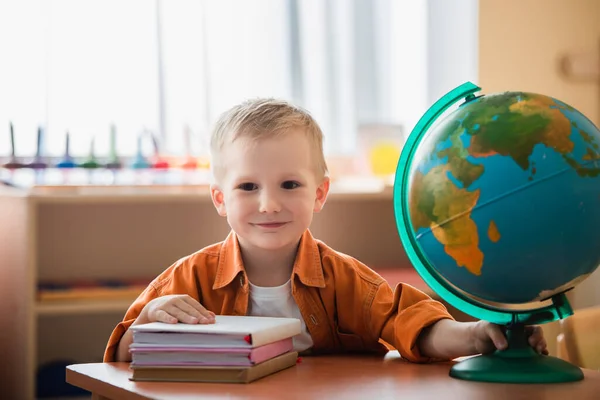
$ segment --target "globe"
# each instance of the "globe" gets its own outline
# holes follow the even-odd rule
[[[409,137],[399,160],[394,187],[394,205],[398,230],[408,256],[426,282],[448,303],[477,318],[508,327],[509,351],[471,361],[471,366],[454,366],[451,375],[466,379],[509,382],[529,382],[570,381],[584,378],[579,369],[554,357],[539,356],[528,350],[524,325],[535,323],[544,323],[567,317],[573,313],[565,294],[592,273],[600,263],[600,132],[588,118],[566,103],[545,95],[523,92],[508,92],[485,95],[474,95],[482,89],[469,82],[450,92],[433,105],[420,120]],[[517,365],[504,365],[512,357]],[[498,359],[505,367],[498,369]],[[448,109],[460,101],[454,110]]]

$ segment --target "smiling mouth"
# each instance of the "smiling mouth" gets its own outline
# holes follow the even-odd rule
[[[287,222],[272,222],[270,223],[263,223],[253,224],[256,226],[263,228],[272,229],[281,227],[287,224]]]

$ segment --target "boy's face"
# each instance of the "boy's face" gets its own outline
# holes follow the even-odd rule
[[[223,173],[216,185],[211,186],[211,196],[220,216],[226,216],[229,224],[239,237],[240,244],[246,251],[255,248],[272,250],[285,249],[289,250],[297,245],[300,237],[312,222],[313,213],[321,210],[325,202],[329,187],[329,178],[317,176],[316,166],[309,141],[302,131],[293,131],[279,136],[256,141],[241,138],[225,147],[220,155]]]

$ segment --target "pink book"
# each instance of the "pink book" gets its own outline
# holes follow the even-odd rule
[[[130,351],[132,355],[132,365],[139,366],[155,365],[160,366],[250,366],[258,364],[293,350],[293,340],[291,337],[254,348],[224,347],[204,347],[200,345],[169,345],[135,344],[130,345]]]

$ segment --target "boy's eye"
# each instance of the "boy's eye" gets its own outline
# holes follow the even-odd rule
[[[299,187],[301,185],[297,182],[293,181],[285,181],[281,186],[282,188],[287,189],[294,189]]]
[[[247,182],[249,183],[243,183],[238,186],[238,188],[244,191],[252,191],[257,189],[257,185],[253,183],[251,183]]]

